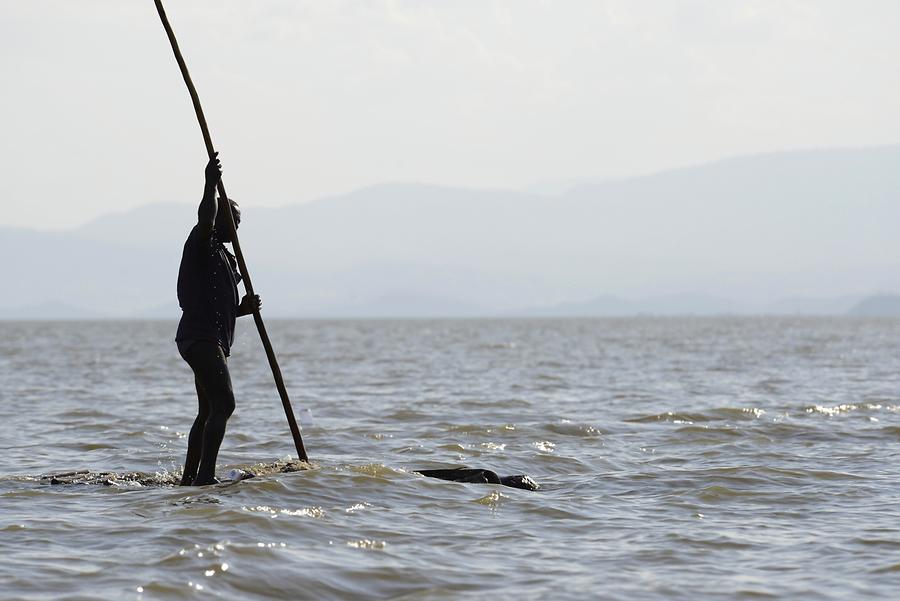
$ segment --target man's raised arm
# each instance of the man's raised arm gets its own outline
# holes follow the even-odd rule
[[[207,238],[211,235],[215,222],[217,211],[216,192],[216,188],[221,177],[221,164],[218,158],[218,151],[207,165],[205,171],[205,181],[204,194],[198,209],[198,222],[197,224],[198,232],[202,237]]]

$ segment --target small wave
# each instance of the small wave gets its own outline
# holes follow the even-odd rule
[[[872,403],[864,402],[862,403],[850,403],[831,406],[815,405],[805,408],[805,413],[810,414],[819,414],[832,417],[858,411],[867,411],[876,412],[880,411],[893,412],[897,412],[900,408],[896,405],[890,404]]]
[[[731,437],[741,436],[742,432],[735,428],[723,427],[718,427],[703,425],[696,425],[690,424],[677,429],[676,432],[680,434],[701,434],[705,436],[722,434]]]
[[[725,499],[731,499],[735,498],[756,496],[758,493],[747,490],[738,490],[719,485],[712,485],[701,489],[697,494],[698,498],[707,501],[715,501]]]
[[[862,480],[867,480],[866,476],[859,475],[847,472],[843,472],[831,470],[779,470],[775,468],[771,468],[773,473],[783,473],[816,480],[837,481]]]
[[[323,508],[319,507],[309,507],[297,509],[275,508],[268,506],[261,505],[252,507],[243,506],[241,509],[246,512],[267,514],[271,517],[276,517],[282,515],[295,517],[299,516],[304,517],[310,517],[318,519],[324,518],[326,514]]]
[[[437,445],[437,449],[443,450],[460,453],[467,451],[466,447],[458,443],[451,443],[449,444]]]
[[[558,361],[550,359],[551,360],[543,360],[538,362],[536,366],[541,367],[555,369],[559,369],[567,367],[565,363]]]
[[[96,450],[102,450],[117,449],[118,446],[106,443],[71,443],[67,444],[58,445],[59,448],[63,448],[74,451],[88,452]]]
[[[480,448],[491,451],[502,451],[506,449],[506,444],[500,443],[496,443],[488,441],[486,442],[480,443]]]
[[[870,572],[874,574],[878,574],[893,573],[900,572],[900,563],[897,563],[875,569]]]
[[[507,444],[488,441],[476,443],[465,445],[457,443],[438,445],[438,449],[462,455],[463,454],[472,457],[479,457],[483,454],[493,452],[497,452],[505,450]]]
[[[350,470],[357,473],[379,478],[388,478],[401,475],[406,472],[398,471],[383,464],[375,463],[370,464],[349,466]]]
[[[484,343],[476,345],[475,348],[481,350],[505,350],[514,349],[518,347],[517,343],[513,342],[497,342],[493,343]]]
[[[669,411],[664,413],[640,416],[623,420],[632,423],[648,423],[665,422],[681,424],[692,424],[696,422],[706,422],[712,419],[703,414],[697,413],[686,413]]]
[[[810,427],[810,425],[797,421],[792,422],[784,421],[769,421],[764,423],[763,427],[758,429],[754,432],[756,435],[763,436],[772,441],[813,442],[822,443],[834,441],[843,443],[847,442],[847,437],[857,433],[844,432],[831,428]]]
[[[413,409],[400,409],[384,417],[387,422],[413,422],[425,419],[431,419],[432,415]]]
[[[363,502],[361,503],[357,503],[346,508],[343,512],[350,514],[365,510],[371,507],[371,503]]]
[[[679,424],[687,424],[734,420],[748,421],[760,418],[767,413],[764,409],[755,407],[722,407],[703,412],[694,413],[669,411],[662,413],[639,416],[625,419],[624,421],[632,423],[652,423],[663,422]]]
[[[531,444],[540,451],[546,453],[553,453],[555,450],[556,444],[550,441],[536,441]]]
[[[539,373],[534,376],[535,381],[550,383],[556,385],[552,387],[568,387],[568,382],[566,378],[552,373]],[[548,384],[544,384],[545,388]]]
[[[732,484],[740,484],[746,486],[759,485],[767,482],[776,484],[797,486],[808,480],[824,480],[829,481],[866,479],[865,477],[850,473],[826,470],[812,470],[779,468],[765,465],[750,465],[735,467],[722,467],[691,471],[692,475],[703,480],[710,480],[714,479]]]
[[[545,429],[555,433],[570,436],[589,438],[601,436],[601,431],[590,424],[572,422],[568,420],[561,421],[552,423],[544,426]]]
[[[540,471],[545,474],[553,474],[563,476],[571,481],[577,474],[596,474],[596,470],[587,463],[578,458],[554,453],[536,453],[533,457],[532,464],[537,471],[538,466]]]
[[[851,543],[869,547],[883,547],[895,550],[900,550],[900,541],[890,539],[878,538],[855,538],[850,541]]]
[[[447,425],[439,424],[440,426],[445,427],[447,432],[456,432],[468,434],[492,434],[500,432],[511,432],[515,430],[515,425],[508,424],[501,426],[488,426],[480,424],[453,424]]]
[[[729,537],[720,535],[709,538],[702,538],[683,535],[675,532],[668,537],[679,546],[689,546],[720,550],[725,549],[747,549],[755,547],[752,543],[745,542]]]
[[[474,500],[474,502],[483,505],[496,509],[500,504],[509,499],[509,497],[496,490],[484,496]]]
[[[378,541],[366,539],[360,539],[362,540],[349,541],[346,543],[349,547],[368,550],[382,550],[389,544],[385,541]]]
[[[113,415],[107,412],[89,408],[75,408],[63,412],[59,414],[59,418],[107,418],[114,417]]]

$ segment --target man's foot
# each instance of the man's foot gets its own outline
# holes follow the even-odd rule
[[[217,478],[211,477],[206,479],[202,479],[198,477],[193,480],[191,486],[202,486],[209,485],[218,484],[221,482]]]

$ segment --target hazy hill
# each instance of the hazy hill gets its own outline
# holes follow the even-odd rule
[[[813,312],[832,305],[843,314],[855,300],[874,290],[896,289],[900,268],[900,240],[894,231],[900,215],[900,147],[798,152],[746,157],[641,177],[579,185],[559,196],[504,190],[478,190],[411,184],[380,185],[340,196],[275,209],[255,208],[251,198],[243,196],[244,221],[240,233],[255,285],[272,315],[426,315],[698,313],[766,312],[790,305],[790,313],[805,313],[807,305],[780,299],[821,298]],[[105,315],[177,315],[173,290],[183,241],[196,216],[193,203],[165,203],[104,217],[73,231],[50,233],[0,227],[0,253],[17,259],[6,264],[7,289],[16,293],[0,299],[0,311],[54,303]]]
[[[852,308],[848,313],[855,316],[876,317],[900,317],[900,296],[892,294],[882,294],[869,297],[861,301]]]

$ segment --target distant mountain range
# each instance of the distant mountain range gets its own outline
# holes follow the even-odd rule
[[[889,317],[900,317],[900,296],[891,294],[881,294],[864,299],[852,307],[848,312],[849,315],[858,316]]]
[[[245,197],[241,238],[255,285],[270,316],[321,317],[540,316],[672,314],[893,314],[894,306],[883,297],[865,300],[875,291],[896,290],[900,275],[900,240],[895,231],[900,215],[900,146],[877,148],[791,152],[738,158],[640,177],[574,185],[557,194],[504,190],[478,190],[414,184],[385,184],[334,197],[278,208],[257,208]],[[55,232],[0,227],[0,251],[6,259],[0,318],[148,317],[177,319],[175,282],[183,241],[197,217],[195,204],[161,203],[103,217],[74,230]]]

